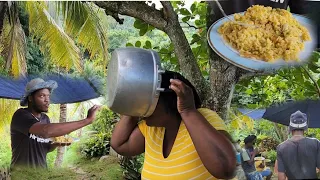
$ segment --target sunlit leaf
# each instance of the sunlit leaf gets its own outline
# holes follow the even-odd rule
[[[80,65],[80,52],[74,42],[54,20],[50,15],[47,10],[47,6],[44,2],[28,1],[26,4],[26,8],[29,15],[29,28],[31,32],[36,37],[40,39],[39,43],[42,50],[43,51],[48,53],[50,57],[50,60],[59,66],[66,68],[68,71],[72,67],[79,71],[83,71]]]

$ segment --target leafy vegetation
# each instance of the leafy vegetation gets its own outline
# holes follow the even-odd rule
[[[0,142],[0,168],[3,167],[9,167],[9,166],[11,162],[11,156],[12,152],[11,151],[10,138],[7,134],[3,133],[0,133],[0,134],[2,138]]]
[[[92,135],[85,141],[85,142],[81,148],[81,153],[85,155],[85,156],[89,158],[96,157],[100,157],[109,154],[110,148],[110,134],[104,133],[100,133]]]
[[[141,178],[141,172],[143,167],[144,159],[144,154],[139,155],[134,157],[122,157],[121,161],[120,159],[120,164],[123,170],[123,174],[125,179],[132,180],[142,179]]]

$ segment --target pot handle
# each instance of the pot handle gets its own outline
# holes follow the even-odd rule
[[[164,92],[165,90],[165,88],[161,88],[160,86],[161,82],[161,78],[158,78],[159,87],[158,87],[155,89],[159,92]],[[157,64],[157,68],[158,74],[159,76],[164,73],[165,73],[165,70],[160,69],[158,65]]]

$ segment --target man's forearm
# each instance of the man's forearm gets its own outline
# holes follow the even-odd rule
[[[52,123],[48,124],[44,127],[44,131],[45,131],[48,133],[49,137],[53,137],[62,136],[70,133],[74,131],[90,124],[92,122],[84,118],[84,120],[76,121],[72,122],[58,123]]]
[[[30,133],[38,135],[44,138],[48,138],[53,137],[62,136],[70,133],[85,126],[90,124],[92,121],[88,119],[83,119],[85,120],[75,121],[73,122],[57,123],[44,124],[38,123],[32,126],[29,131]]]
[[[196,110],[185,113],[182,113],[181,116],[185,124],[194,144],[197,151],[203,163],[209,172],[213,175],[218,178],[229,178],[232,176],[236,166],[235,152],[233,150],[232,145],[226,137],[211,126],[211,125],[201,114],[201,113]]]

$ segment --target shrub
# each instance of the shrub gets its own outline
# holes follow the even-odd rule
[[[108,133],[98,133],[100,134],[95,134],[90,137],[85,143],[81,145],[81,153],[87,157],[90,158],[94,157],[98,157],[103,156],[109,154],[110,148],[110,136],[112,136]]]
[[[272,163],[276,163],[275,162],[277,158],[277,152],[275,150],[271,150],[266,153],[266,158],[271,160]]]
[[[265,151],[276,150],[276,149],[279,144],[279,142],[273,138],[271,137],[263,136],[263,138],[259,139],[259,137],[257,142],[259,147],[261,151]]]
[[[141,172],[143,167],[144,159],[144,155],[142,154],[134,157],[122,157],[121,161],[120,159],[120,164],[123,170],[123,174],[125,178],[126,179],[130,180],[134,180],[141,179]]]
[[[116,118],[117,119],[120,117],[115,113],[106,108],[103,108],[97,115],[97,117],[93,124],[92,125],[92,130],[96,131],[100,133],[109,133],[111,134],[115,124],[117,122]]]

